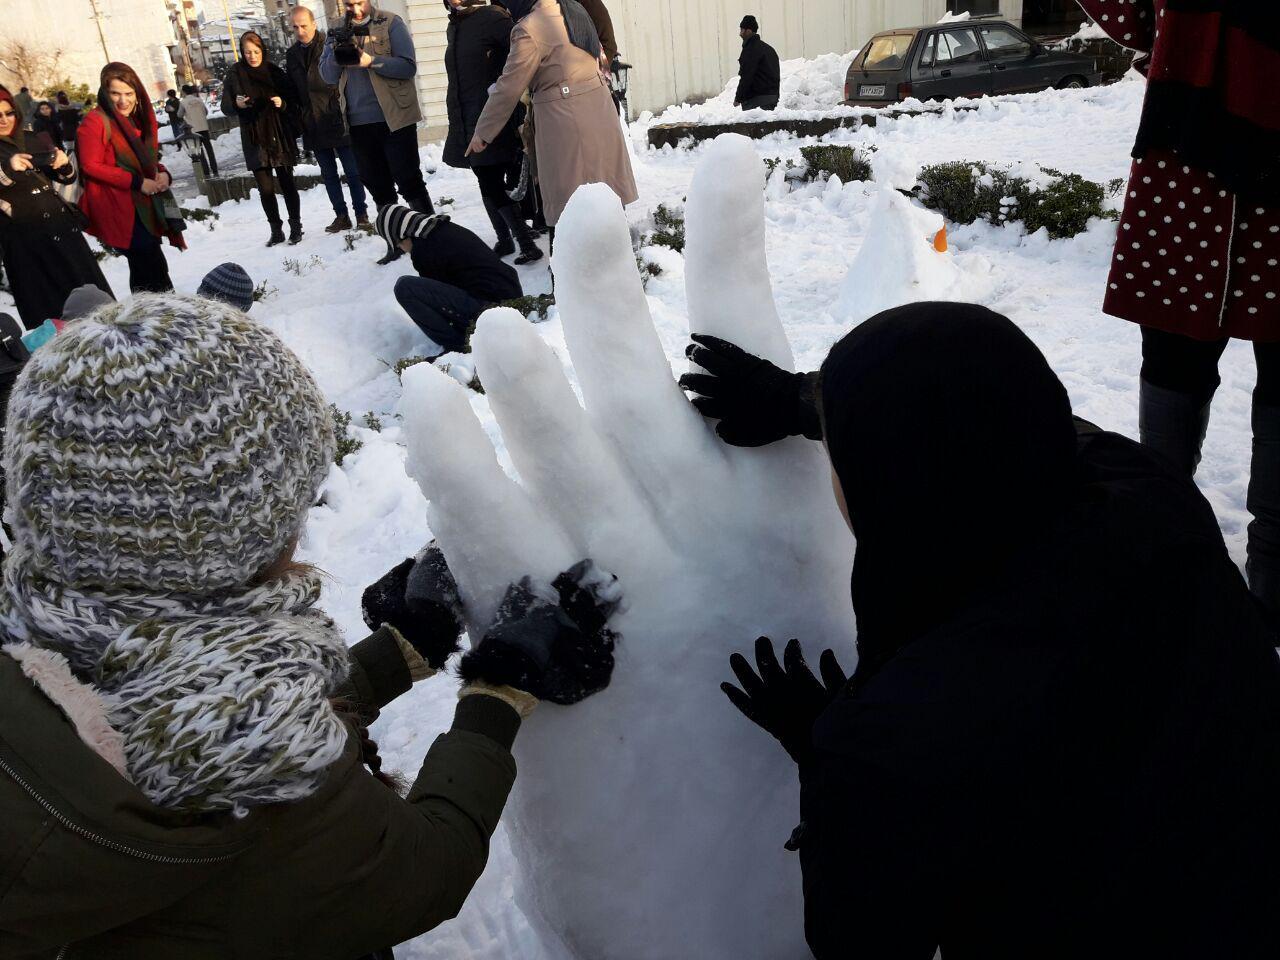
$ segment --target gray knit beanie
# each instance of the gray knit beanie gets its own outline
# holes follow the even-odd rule
[[[254,303],[254,284],[244,268],[233,262],[226,262],[215,267],[205,275],[196,291],[198,296],[223,301],[247,313]]]
[[[16,382],[9,402],[4,457],[8,521],[35,574],[67,587],[209,594],[246,585],[278,557],[299,531],[333,460],[334,438],[329,407],[304,366],[273,333],[226,304],[174,294],[146,294],[104,307],[74,324],[32,356]]]
[[[73,289],[64,303],[60,319],[67,321],[78,319],[90,313],[99,307],[114,302],[113,297],[93,284],[85,284]]]

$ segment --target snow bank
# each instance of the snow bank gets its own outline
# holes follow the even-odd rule
[[[691,123],[708,124],[758,120],[810,119],[823,116],[857,115],[862,110],[842,106],[845,76],[857,50],[841,54],[826,54],[810,60],[796,59],[781,62],[780,104],[776,111],[753,110],[744,112],[733,104],[738,82],[736,74],[720,94],[698,105],[684,103],[669,107],[653,119],[652,123]]]

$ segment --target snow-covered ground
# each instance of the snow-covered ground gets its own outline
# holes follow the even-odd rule
[[[1136,436],[1139,335],[1135,326],[1102,315],[1100,307],[1116,225],[1100,221],[1071,241],[1024,234],[1020,227],[953,226],[945,266],[921,260],[909,241],[912,231],[922,245],[931,221],[887,198],[877,184],[788,184],[777,174],[766,186],[764,204],[769,271],[780,317],[799,369],[813,369],[864,309],[909,298],[954,295],[977,301],[1011,317],[1034,339],[1066,384],[1077,413],[1109,429]],[[392,282],[411,270],[407,258],[385,268],[374,265],[383,243],[360,235],[349,251],[343,238],[321,232],[333,215],[322,186],[303,194],[304,241],[296,247],[263,248],[268,231],[256,200],[223,205],[212,228],[192,223],[187,253],[168,252],[177,288],[193,292],[204,272],[224,260],[238,261],[271,291],[250,313],[282,336],[312,370],[326,395],[361,422],[368,412],[381,419],[381,432],[356,426],[364,447],[332,472],[322,505],[313,510],[302,554],[330,574],[324,604],[354,641],[363,635],[358,602],[363,588],[430,538],[426,501],[406,470],[398,410],[402,387],[390,364],[427,350],[429,343],[394,304]],[[836,132],[827,142],[874,145],[891,170],[956,159],[1038,163],[1103,182],[1126,175],[1143,89],[1137,80],[1105,88],[988,100],[978,110],[882,121],[875,129]],[[486,873],[459,918],[396,952],[413,960],[543,958],[528,922],[513,901],[511,843],[500,828]],[[1198,480],[1216,511],[1234,558],[1243,563],[1253,366],[1247,345],[1233,344],[1228,350]],[[423,683],[387,709],[373,732],[389,764],[411,775],[453,709],[457,684],[446,676]],[[659,203],[680,207],[688,196],[695,166],[712,144],[686,151],[645,149],[642,126],[634,126],[633,137],[641,200],[627,212],[633,226],[643,226]],[[645,251],[665,269],[647,285],[648,305],[665,354],[676,372],[683,372],[688,313],[683,258],[669,250]],[[493,237],[471,174],[441,166],[438,147],[427,147],[422,154],[436,202],[450,197],[453,217],[486,238]],[[506,468],[513,466],[486,395],[468,394],[468,401]],[[573,336],[555,312],[534,330],[566,362]],[[621,876],[615,888],[597,893],[600,911],[616,910],[643,878]],[[778,136],[756,144],[761,156],[794,158],[808,141]],[[520,269],[527,293],[550,290],[546,261]],[[104,268],[117,293],[128,289],[125,261],[111,258]],[[671,830],[694,830],[674,808],[658,820]],[[602,312],[613,309],[616,291],[602,287],[594,296]],[[724,637],[723,657],[749,643],[745,637]],[[599,816],[622,822],[631,812],[610,809]],[[903,243],[920,268],[903,269]],[[662,776],[662,756],[647,758],[655,777]],[[772,919],[800,926],[799,915]],[[762,734],[758,749],[772,749]]]

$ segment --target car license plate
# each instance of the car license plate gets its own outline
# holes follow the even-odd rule
[[[859,97],[876,98],[883,98],[886,94],[886,85],[859,85]]]

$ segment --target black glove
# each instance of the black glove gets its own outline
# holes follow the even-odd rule
[[[362,616],[371,630],[386,624],[395,628],[434,669],[442,669],[449,657],[459,649],[463,609],[457,586],[441,551],[433,542],[415,558],[406,559],[365,590],[362,596]]]
[[[784,650],[784,667],[778,664],[770,638],[762,637],[756,641],[755,648],[758,676],[744,657],[735,653],[730,658],[730,665],[743,689],[726,682],[720,688],[744,715],[778,740],[797,764],[810,752],[812,727],[819,716],[844,687],[847,678],[830,649],[824,651],[820,658],[821,683],[813,674],[804,659],[798,640],[792,639]]]
[[[584,560],[556,578],[553,585],[557,600],[544,599],[535,592],[529,576],[510,586],[498,610],[495,620],[478,645],[462,658],[461,675],[465,681],[479,680],[492,685],[508,685],[556,704],[573,704],[605,688],[611,679],[617,634],[606,626],[619,604],[615,577],[598,572],[591,561]]]
[[[727,444],[744,447],[759,447],[796,434],[817,440],[823,439],[817,407],[817,374],[793,374],[726,341],[712,336],[694,334],[685,355],[692,361],[707,370],[706,374],[690,373],[681,377],[679,383],[682,388],[696,394],[691,401],[703,416],[720,421],[715,431]]]

